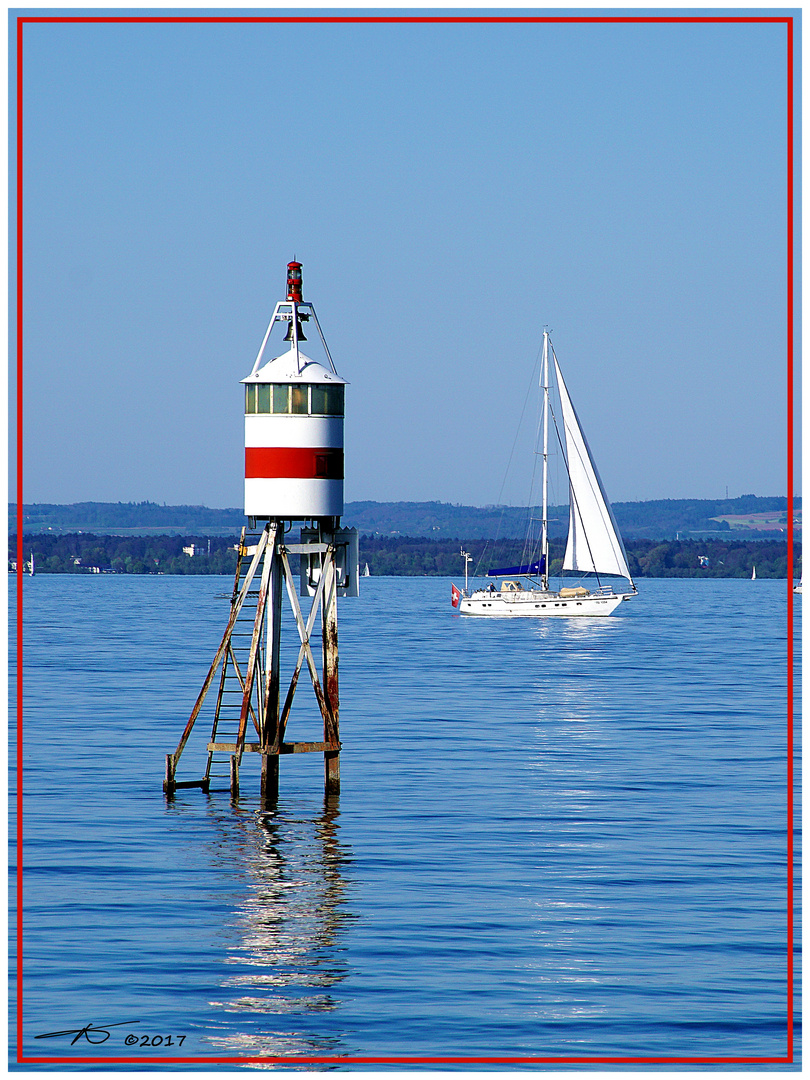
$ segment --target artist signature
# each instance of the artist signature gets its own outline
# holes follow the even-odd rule
[[[84,1037],[89,1044],[100,1044],[106,1042],[110,1037],[110,1029],[114,1027],[140,1023],[140,1021],[125,1021],[102,1025],[88,1024],[78,1029],[71,1029],[46,1033],[35,1036],[36,1039],[72,1036],[71,1046]]]

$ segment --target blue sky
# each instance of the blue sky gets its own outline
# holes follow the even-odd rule
[[[611,500],[786,494],[786,32],[784,24],[184,25],[28,24],[24,32],[24,501],[139,501],[239,506],[242,499],[243,396],[240,381],[249,373],[293,256],[304,263],[304,297],[314,302],[346,391],[346,500],[438,500],[461,503],[525,502],[531,465],[529,436],[519,439],[506,485],[503,480],[546,323]]]

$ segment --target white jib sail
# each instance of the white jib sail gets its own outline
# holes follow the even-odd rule
[[[556,356],[554,356],[556,376],[563,416],[570,487],[569,529],[563,569],[577,571],[620,575],[631,579],[624,546],[575,410],[567,391]]]

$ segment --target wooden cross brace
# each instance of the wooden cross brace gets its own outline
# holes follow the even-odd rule
[[[284,753],[323,750],[327,791],[339,790],[339,749],[337,657],[337,574],[334,543],[303,545],[321,552],[321,571],[306,621],[301,608],[286,548],[280,541],[280,522],[267,523],[252,554],[252,559],[240,588],[238,584],[242,557],[249,553],[241,543],[231,614],[223,637],[174,755],[167,755],[167,790],[201,782],[177,783],[174,778],[177,762],[187,742],[220,664],[231,664],[242,695],[236,742],[232,743],[231,790],[238,790],[238,773],[244,751],[249,717],[260,741],[246,748],[262,753],[265,771],[268,761]],[[284,738],[299,677],[305,660],[324,724],[324,743],[284,743]],[[297,660],[281,710],[279,674],[282,578],[287,591],[300,642]],[[232,644],[232,633],[261,564],[261,571],[246,670],[242,675]],[[319,610],[322,614],[323,686],[321,682],[312,649],[312,637]],[[255,684],[259,687],[254,710],[253,693]],[[222,697],[222,685],[217,703],[217,717]],[[227,752],[227,743],[220,744],[218,750]],[[263,657],[262,641],[266,641],[266,657]],[[293,551],[301,550],[299,545],[290,545]]]

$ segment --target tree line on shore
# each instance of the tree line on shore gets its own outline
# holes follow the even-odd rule
[[[132,537],[83,533],[61,534],[39,533],[23,537],[24,570],[28,568],[32,555],[36,573],[103,573],[234,576],[237,555],[235,537],[155,535]],[[755,566],[758,578],[786,578],[788,569],[787,542],[782,540],[693,539],[663,541],[639,539],[625,542],[630,570],[634,577],[750,577]],[[367,563],[372,576],[463,576],[464,570],[461,547],[471,555],[469,574],[483,576],[491,569],[525,562],[524,541],[502,540],[495,546],[491,540],[432,539],[421,537],[360,535],[360,568]],[[559,574],[564,549],[560,543],[551,548],[550,575]],[[9,536],[9,571],[17,568],[17,537]],[[801,577],[801,545],[794,544],[794,574]]]
[[[201,506],[169,506],[148,502],[131,503],[22,504],[18,518],[17,506],[9,505],[10,526],[28,534],[47,532],[144,535],[153,534],[185,536],[224,537],[237,534],[246,521],[242,508],[214,509]],[[529,519],[538,515],[528,507],[498,506],[475,507],[438,502],[385,502],[364,501],[345,503],[342,523],[368,535],[449,539],[464,536],[525,536]],[[772,527],[770,539],[778,539],[789,527],[788,498],[745,495],[725,500],[689,499],[668,499],[612,504],[623,538],[679,539],[679,533],[690,537],[733,531],[725,515],[768,515]],[[549,507],[549,528],[552,536],[564,536],[567,530],[568,506]],[[792,499],[792,516],[796,525],[801,517],[801,498]]]
[[[788,567],[787,541],[777,540],[718,540],[714,539],[661,541],[640,539],[624,542],[632,577],[750,577],[755,566],[758,578],[786,578]],[[422,538],[398,538],[361,536],[359,560],[369,562],[370,573],[383,576],[460,576],[465,572],[459,541],[433,541]],[[523,541],[500,541],[496,546],[491,540],[464,542],[463,549],[473,557],[468,569],[471,575],[482,576],[492,569],[525,563],[527,558]],[[560,575],[565,545],[558,543],[551,547],[549,568],[551,577]],[[794,573],[801,575],[801,546],[794,544]]]

